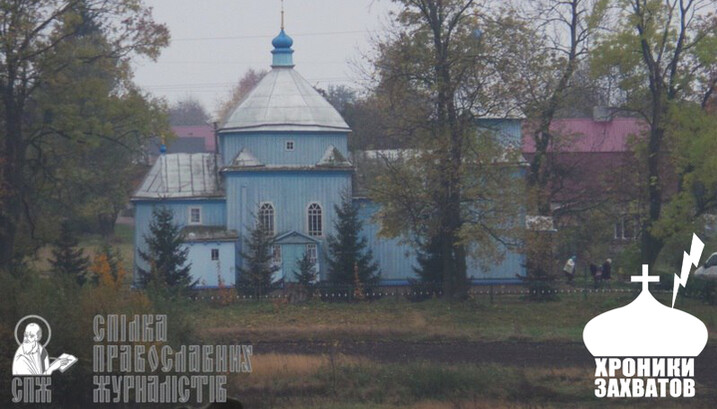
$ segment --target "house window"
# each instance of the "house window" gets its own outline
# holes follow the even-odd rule
[[[202,223],[202,216],[201,207],[190,207],[189,210],[189,224],[194,225],[198,225]]]
[[[311,236],[322,236],[322,210],[321,206],[317,203],[311,203],[308,207],[307,213],[308,219],[308,234]]]
[[[309,260],[311,264],[316,264],[317,260],[317,245],[315,244],[307,244],[306,247],[306,252],[308,256]]]
[[[211,259],[212,261],[216,261],[219,260],[219,249],[211,249]]]
[[[638,233],[638,218],[634,216],[622,216],[614,223],[614,239],[619,240],[632,240],[636,238]]]
[[[273,205],[270,203],[261,203],[259,210],[259,221],[265,231],[273,235],[275,232],[274,214],[275,214]]]
[[[280,264],[282,259],[281,250],[281,246],[279,245],[274,245],[273,248],[272,256],[274,264]]]
[[[286,141],[285,142],[285,150],[288,151],[293,151],[294,149],[294,141],[290,140]]]

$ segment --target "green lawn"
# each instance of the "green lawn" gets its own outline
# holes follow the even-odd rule
[[[117,224],[115,227],[115,235],[109,239],[110,245],[117,249],[122,258],[125,267],[128,271],[132,271],[133,265],[134,227],[129,225]],[[49,259],[52,258],[52,246],[48,245],[39,249],[36,255],[29,260],[32,268],[37,271],[43,272],[49,270],[50,266]],[[104,239],[99,235],[84,235],[79,238],[79,245],[87,256],[93,257],[95,253],[103,243]]]
[[[313,301],[305,304],[279,305],[270,301],[239,302],[224,307],[212,306],[209,301],[195,301],[190,314],[201,333],[216,335],[250,334],[253,339],[264,340],[303,339],[308,340],[331,338],[370,339],[380,335],[383,339],[406,340],[462,340],[485,341],[518,340],[582,342],[582,329],[590,319],[605,311],[627,304],[634,298],[634,293],[593,293],[586,295],[575,293],[562,295],[560,301],[543,303],[526,302],[520,295],[496,295],[492,303],[486,294],[465,302],[453,303],[435,300],[416,303],[390,297],[372,302],[353,303]],[[710,338],[717,339],[717,308],[693,299],[680,299],[678,307],[700,318],[711,329]],[[667,304],[672,294],[659,293],[657,298]]]

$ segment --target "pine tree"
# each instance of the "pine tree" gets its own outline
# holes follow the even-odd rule
[[[80,248],[77,248],[78,240],[74,235],[68,222],[62,222],[61,227],[60,235],[55,244],[56,248],[52,250],[53,257],[50,261],[54,271],[69,276],[74,277],[79,285],[83,285],[87,280],[86,275],[90,262],[89,257],[84,255],[84,251]]]
[[[237,282],[237,288],[246,293],[252,293],[258,297],[269,292],[277,286],[272,279],[273,274],[281,268],[273,262],[273,238],[272,233],[263,227],[257,216],[253,227],[247,229],[249,235],[245,239],[243,248],[241,255],[244,261],[244,267],[239,268],[240,276]]]
[[[419,280],[410,280],[413,295],[412,300],[417,301],[427,299],[441,291],[443,282],[442,265],[443,261],[440,250],[440,243],[434,238],[428,238],[428,242],[424,244],[418,249],[416,257],[417,264],[413,268],[414,272],[418,275]]]
[[[299,284],[303,287],[308,289],[313,285],[316,280],[317,274],[315,270],[315,262],[309,258],[309,252],[305,252],[302,258],[296,262],[296,269],[294,272],[294,276]]]
[[[334,223],[336,234],[330,235],[327,239],[329,254],[327,259],[328,265],[328,276],[330,281],[336,284],[351,285],[355,283],[354,270],[356,265],[358,269],[358,280],[364,284],[374,284],[378,279],[378,265],[374,262],[371,250],[367,248],[367,239],[360,235],[363,227],[358,215],[358,208],[353,204],[349,194],[345,192],[342,195],[342,204],[334,206],[338,218]]]
[[[165,207],[154,207],[153,212],[153,219],[150,225],[150,234],[144,236],[147,246],[147,251],[139,251],[140,257],[150,266],[149,270],[139,269],[141,284],[146,287],[151,286],[168,289],[174,292],[182,292],[190,289],[196,285],[197,281],[192,281],[190,274],[191,265],[186,263],[189,249],[184,248],[179,226],[173,223],[173,211]]]
[[[429,285],[436,285],[439,289],[442,282],[442,259],[440,251],[440,244],[434,239],[429,238],[429,242],[420,248],[417,252],[416,262],[419,264],[413,268],[414,272],[419,276],[421,283]]]

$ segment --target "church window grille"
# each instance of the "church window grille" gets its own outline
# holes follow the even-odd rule
[[[308,217],[308,234],[311,236],[322,236],[322,229],[323,225],[322,214],[322,210],[321,206],[317,203],[311,203],[308,207],[307,215]]]
[[[273,205],[270,203],[261,203],[259,210],[259,220],[261,224],[263,229],[267,232],[273,235],[275,232],[275,213]]]
[[[202,222],[202,216],[201,207],[190,207],[189,210],[189,223],[187,224],[196,225],[200,225]]]

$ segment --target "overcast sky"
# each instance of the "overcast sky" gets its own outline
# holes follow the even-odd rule
[[[199,99],[212,114],[215,110],[219,101],[226,98],[231,88],[248,69],[269,69],[271,62],[271,39],[279,33],[281,0],[145,0],[146,4],[152,7],[155,20],[168,25],[172,38],[170,46],[164,49],[158,61],[141,60],[135,61],[135,82],[156,96],[164,97],[171,103],[189,96]],[[389,0],[285,0],[285,30],[294,40],[294,61],[296,69],[311,83],[325,89],[330,83],[357,87],[360,79],[351,61],[361,60],[362,53],[370,52],[371,35],[381,31],[388,21],[388,11],[392,6]]]

